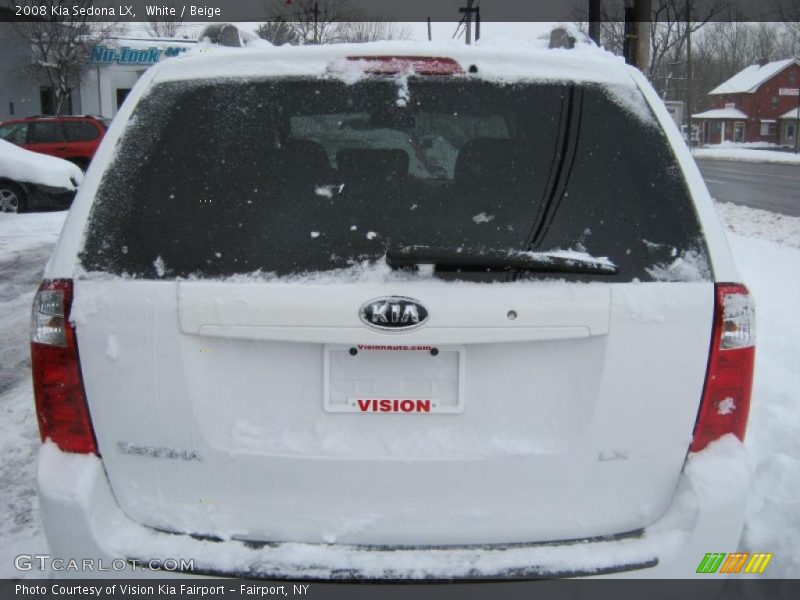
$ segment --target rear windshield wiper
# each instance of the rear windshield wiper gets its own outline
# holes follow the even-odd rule
[[[441,250],[420,245],[388,249],[385,262],[393,269],[407,268],[425,265],[434,265],[438,270],[483,271],[518,271],[617,275],[620,269],[606,257],[597,258],[583,252],[558,250],[543,252],[533,252],[489,250],[459,252],[451,250]]]

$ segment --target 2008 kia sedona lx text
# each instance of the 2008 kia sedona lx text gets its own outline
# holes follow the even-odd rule
[[[193,573],[302,578],[479,578],[613,574],[642,577],[688,576],[709,548],[736,548],[744,519],[743,439],[748,414],[754,355],[753,312],[701,176],[662,102],[639,72],[580,40],[573,48],[509,49],[388,43],[323,47],[231,48],[211,46],[156,65],[141,78],[105,137],[72,208],[34,303],[32,331],[33,376],[42,440],[38,479],[46,534],[53,554],[147,560],[164,555],[193,560]],[[721,468],[732,482],[719,490]]]

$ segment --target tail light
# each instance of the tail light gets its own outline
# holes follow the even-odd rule
[[[50,439],[66,452],[98,454],[81,375],[75,331],[69,320],[73,294],[72,280],[62,279],[58,280],[44,280],[34,298],[31,322],[31,352],[34,395],[40,432],[42,441]]]
[[[731,432],[743,441],[745,433],[750,406],[754,370],[755,344],[755,319],[753,302],[746,287],[738,284],[717,284],[715,290],[715,314],[711,348],[703,395],[695,428],[691,450],[697,453],[714,440]]]

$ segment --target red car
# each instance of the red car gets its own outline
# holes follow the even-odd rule
[[[106,131],[110,124],[110,120],[92,116],[36,116],[22,119],[6,121],[0,124],[0,138],[32,151],[68,160],[79,166],[82,170],[86,169]]]

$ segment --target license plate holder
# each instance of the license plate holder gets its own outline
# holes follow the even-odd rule
[[[324,353],[324,411],[332,413],[387,414],[458,414],[464,411],[464,348],[459,346],[422,346],[364,344],[360,345],[326,345]]]

